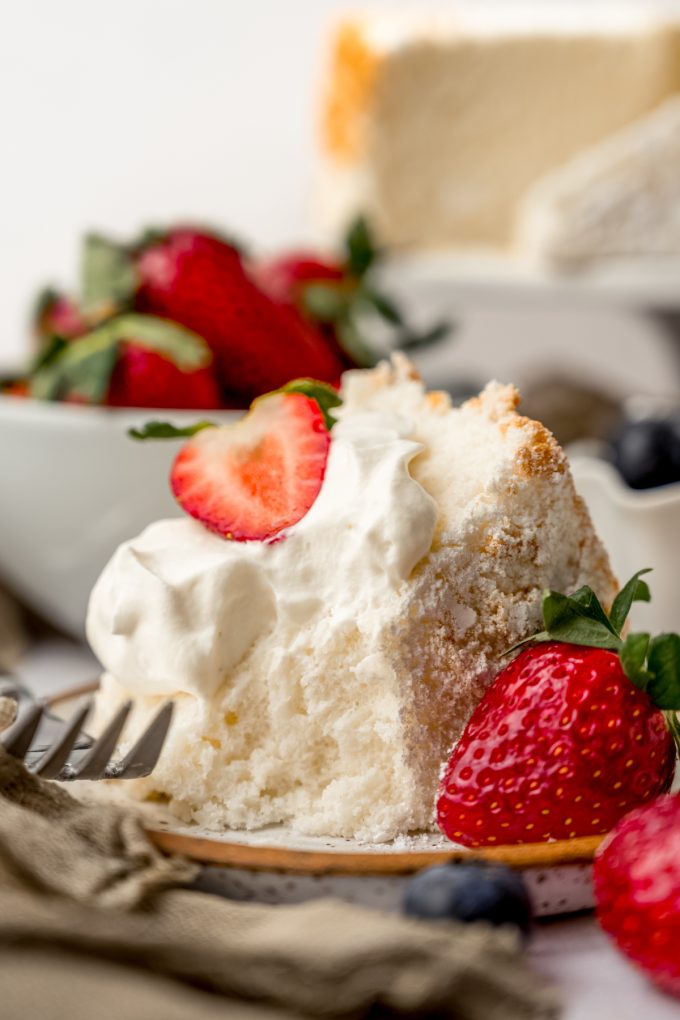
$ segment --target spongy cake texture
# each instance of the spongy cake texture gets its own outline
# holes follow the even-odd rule
[[[206,692],[190,685],[139,695],[144,688],[129,662],[142,625],[133,611],[110,613],[119,569],[134,555],[135,569],[162,581],[163,599],[187,572],[164,567],[165,545],[186,545],[219,556],[227,544],[192,521],[161,522],[117,554],[95,590],[88,627],[93,645],[107,668],[97,706],[102,715],[130,693],[142,703],[138,727],[169,692],[177,698],[177,717],[159,765],[151,778],[130,784],[139,796],[162,794],[180,816],[212,828],[252,828],[282,822],[303,833],[383,841],[431,826],[439,771],[477,701],[491,681],[502,652],[538,626],[540,595],[545,586],[568,592],[588,582],[609,603],[616,588],[607,558],[574,487],[565,457],[548,430],[518,414],[516,389],[492,382],[480,396],[455,409],[442,393],[427,393],[408,362],[398,359],[372,371],[346,373],[337,445],[361,441],[374,459],[369,480],[360,480],[362,492],[377,478],[391,446],[371,445],[372,431],[398,420],[410,450],[395,469],[401,487],[382,501],[380,483],[368,502],[374,507],[369,529],[352,517],[354,502],[339,515],[333,552],[322,565],[312,560],[324,537],[312,508],[309,525],[293,527],[284,541],[254,552],[270,572],[274,595],[260,594],[266,624]],[[406,541],[393,519],[415,534],[428,535],[419,560],[413,564],[395,548]],[[278,562],[298,592],[309,584],[308,596],[286,607]],[[372,560],[363,584],[362,559],[342,555],[354,531],[361,531],[360,557]],[[107,655],[114,632],[126,658]],[[220,615],[217,599],[212,626],[216,632],[229,625]],[[211,640],[209,623],[201,622],[202,640]],[[322,490],[334,485],[331,466]]]

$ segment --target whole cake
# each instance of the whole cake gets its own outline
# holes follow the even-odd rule
[[[386,244],[422,246],[509,247],[514,239],[518,205],[538,180],[582,151],[649,113],[680,88],[680,21],[647,5],[568,4],[476,4],[460,2],[439,16],[410,12],[373,13],[346,18],[336,30],[329,63],[323,109],[323,157],[318,196],[318,219],[323,228],[337,231],[358,209],[370,217]]]
[[[680,98],[679,94],[641,119],[584,151],[545,177],[529,191],[519,210],[516,241],[518,251],[535,260],[568,267],[597,258],[643,255],[680,254]]]
[[[541,589],[573,590],[587,583],[609,604],[615,589],[610,567],[556,441],[542,425],[518,415],[515,388],[491,382],[481,395],[454,409],[445,393],[427,392],[409,362],[399,356],[373,370],[346,372],[332,431],[322,437],[328,457],[307,513],[272,537],[257,519],[262,540],[237,540],[253,532],[253,514],[235,513],[222,531],[214,500],[215,478],[204,466],[224,429],[205,430],[177,460],[172,482],[183,506],[202,518],[159,521],[117,551],[93,590],[88,617],[88,638],[106,670],[98,702],[102,714],[130,695],[144,705],[137,726],[169,695],[176,699],[177,716],[154,776],[137,784],[139,795],[162,795],[181,816],[213,828],[252,828],[283,822],[304,833],[337,835],[378,842],[432,826],[437,783],[443,763],[494,674],[503,651],[538,627]],[[275,403],[258,427],[256,464],[288,452],[277,443],[287,426],[277,423],[281,408]],[[243,460],[230,467],[232,486],[244,484]],[[298,419],[293,446],[301,447]],[[260,496],[248,476],[253,501]]]

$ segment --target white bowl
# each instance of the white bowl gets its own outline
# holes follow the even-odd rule
[[[170,493],[168,478],[171,463],[182,440],[136,442],[127,436],[127,429],[153,419],[168,420],[180,426],[204,418],[223,422],[238,417],[240,412],[169,411],[154,409],[112,409],[41,402],[0,395],[0,576],[19,597],[53,624],[76,637],[82,638],[88,597],[97,576],[117,546],[156,519],[182,514]]]
[[[609,552],[614,570],[622,583],[643,567],[652,567],[653,573],[647,578],[652,594],[652,603],[635,603],[630,618],[633,629],[655,632],[680,631],[680,483],[644,490],[634,490],[625,483],[612,465],[595,457],[573,456],[571,462],[576,486],[588,505],[595,527]]]

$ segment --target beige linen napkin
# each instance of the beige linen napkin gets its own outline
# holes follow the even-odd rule
[[[246,1020],[285,1020],[289,1017],[355,1018],[411,1015],[466,1020],[536,1020],[557,1015],[553,998],[529,971],[513,934],[475,926],[423,923],[330,900],[276,907],[230,901],[181,887],[197,874],[194,864],[164,857],[149,844],[138,820],[117,806],[79,804],[63,786],[38,780],[0,748],[0,1013],[5,1020],[43,1019],[106,1020],[237,1017]]]

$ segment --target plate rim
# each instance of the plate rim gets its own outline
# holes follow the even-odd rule
[[[409,851],[382,853],[378,851],[323,851],[285,848],[273,845],[250,845],[223,841],[150,827],[144,827],[154,845],[166,853],[179,854],[202,863],[255,871],[308,875],[367,876],[395,876],[411,874],[433,865],[482,859],[507,865],[520,870],[592,863],[596,851],[605,836],[587,836],[561,841],[468,849],[456,847],[427,851]]]
[[[483,859],[519,869],[590,864],[606,835],[587,836],[549,842],[467,848],[454,846],[435,850],[412,850],[384,852],[373,850],[330,851],[286,848],[272,844],[254,845],[214,839],[204,835],[198,836],[156,827],[142,818],[144,828],[152,843],[164,853],[178,854],[201,863],[254,871],[307,875],[392,876],[406,875],[437,864]],[[98,687],[98,680],[67,688],[50,696],[44,701],[53,708],[62,702],[94,694]]]

